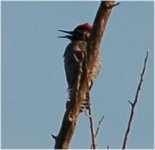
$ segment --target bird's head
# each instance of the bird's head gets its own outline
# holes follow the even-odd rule
[[[58,36],[61,38],[67,38],[72,41],[82,41],[80,40],[84,41],[88,41],[89,38],[93,28],[91,24],[87,23],[79,25],[72,31],[60,30],[57,31],[63,32],[69,34],[64,36]]]

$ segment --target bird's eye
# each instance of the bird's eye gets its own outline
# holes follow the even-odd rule
[[[77,30],[77,34],[82,34],[83,32],[81,30]]]

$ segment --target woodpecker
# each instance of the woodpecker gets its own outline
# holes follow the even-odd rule
[[[67,46],[64,53],[64,66],[67,80],[68,86],[69,95],[68,100],[66,105],[66,109],[69,108],[72,92],[75,86],[76,83],[77,85],[78,75],[79,71],[82,72],[82,66],[80,66],[85,64],[82,64],[84,57],[86,57],[86,54],[88,41],[92,31],[92,25],[88,23],[84,23],[84,24],[79,25],[72,31],[60,30],[58,31],[63,32],[69,34],[64,36],[58,36],[61,38],[66,38],[70,40],[70,42]],[[88,73],[88,82],[89,90],[90,90],[95,79],[99,71],[100,65],[100,58],[99,56],[95,56],[97,57],[94,67],[92,71],[87,71]],[[83,109],[88,107],[88,102],[87,98],[86,98],[81,107],[81,111],[83,111]]]

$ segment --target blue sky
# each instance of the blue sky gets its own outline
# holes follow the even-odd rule
[[[52,134],[58,134],[65,109],[65,102],[67,98],[67,86],[63,64],[63,56],[64,50],[69,41],[64,39],[56,38],[62,33],[58,33],[58,29],[72,30],[76,25],[87,22],[92,23],[100,2],[47,2],[2,2],[2,148],[54,148],[54,140],[49,136]],[[121,148],[124,135],[130,111],[130,106],[127,101],[134,99],[135,94],[147,49],[150,49],[149,56],[144,84],[140,95],[133,126],[129,137],[128,148],[153,148],[153,68],[153,2],[124,2],[122,1],[120,5],[114,8],[108,22],[102,43],[101,49],[102,59],[102,68],[91,92],[91,97],[93,105],[93,111],[96,125],[103,114],[105,117],[104,122],[98,136],[97,143],[99,148],[106,148],[108,144],[112,148]],[[71,148],[89,148],[91,142],[89,124],[88,118],[84,114],[80,114],[77,128],[71,143]]]

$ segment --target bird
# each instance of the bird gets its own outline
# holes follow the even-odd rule
[[[93,27],[92,25],[88,23],[84,23],[77,26],[71,31],[61,30],[57,30],[59,31],[68,34],[64,36],[58,36],[61,38],[66,38],[70,40],[70,42],[67,46],[64,53],[63,58],[64,56],[64,65],[66,77],[68,85],[68,92],[69,94],[68,99],[66,105],[66,109],[69,109],[70,107],[72,94],[75,87],[77,85],[79,72],[83,73],[83,67],[85,62],[83,61],[86,56],[87,58],[87,47],[89,39],[93,29]],[[88,86],[89,90],[90,90],[97,75],[98,75],[100,68],[100,56],[98,55],[95,60],[96,61],[94,67],[91,71],[87,70],[88,76]],[[81,107],[81,113],[85,108],[87,109],[89,105],[89,99],[88,101],[89,93],[87,93]]]

